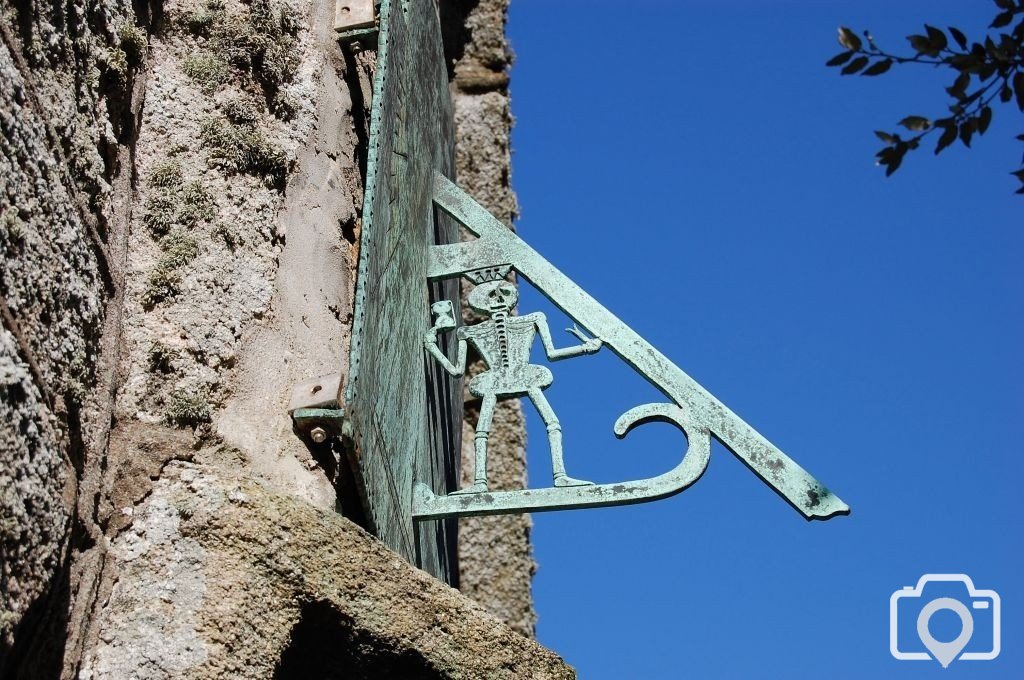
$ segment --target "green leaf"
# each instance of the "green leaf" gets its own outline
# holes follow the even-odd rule
[[[1024,72],[1018,71],[1015,75],[1013,81],[1013,88],[1015,92],[1016,100],[1019,109],[1024,113]]]
[[[846,51],[838,54],[826,62],[826,66],[832,67],[842,65],[851,58],[854,53],[853,51]]]
[[[930,129],[931,125],[931,121],[925,117],[917,116],[907,116],[898,123],[911,131],[924,131]]]
[[[863,71],[861,75],[866,76],[875,76],[883,74],[890,69],[893,63],[893,60],[887,58],[872,65]]]
[[[1013,92],[1011,88],[1005,85],[1001,89],[999,95],[1001,103],[1006,103],[1010,101],[1013,97]]]
[[[961,49],[966,50],[967,48],[967,39],[965,35],[960,30],[955,27],[949,27],[949,31]]]
[[[855,59],[845,66],[841,71],[841,75],[849,75],[855,73],[864,67],[868,63],[869,59],[863,56],[860,56]]]
[[[942,134],[939,139],[934,153],[937,155],[943,150],[952,144],[957,138],[957,129],[956,125],[950,125],[945,127]]]
[[[1024,134],[1019,134],[1021,135],[1017,135],[1016,138],[1019,141],[1024,141]]]
[[[993,113],[991,108],[989,106],[985,106],[982,110],[978,118],[978,126],[977,126],[979,135],[983,135],[988,128],[991,122]]]
[[[1010,11],[1005,11],[997,15],[989,26],[991,28],[1000,28],[1009,24],[1012,20],[1014,14],[1012,10]]]
[[[880,140],[888,144],[893,144],[897,142],[899,138],[892,134],[877,130],[873,132]]]
[[[848,50],[857,51],[861,49],[862,45],[862,41],[853,31],[848,28],[840,26],[838,30],[838,40],[839,44]]]
[[[946,48],[948,44],[948,42],[944,32],[932,26],[926,24],[925,26],[929,42],[934,51],[938,52]]]
[[[996,6],[1000,8],[1005,10],[1009,10],[1013,9],[1014,4],[1014,0],[994,0]]]

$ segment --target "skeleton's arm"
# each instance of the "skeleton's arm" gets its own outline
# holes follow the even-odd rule
[[[546,353],[549,360],[553,361],[566,358],[570,358],[585,354],[596,353],[602,346],[602,341],[597,338],[591,338],[578,345],[559,349],[554,347],[549,327],[544,314],[540,313],[532,314],[534,324],[541,338]]]
[[[437,328],[435,327],[427,331],[424,337],[424,345],[427,351],[454,377],[460,377],[465,373],[467,356],[467,341],[463,338],[458,338],[458,347],[456,361],[454,365],[440,349],[437,344]]]

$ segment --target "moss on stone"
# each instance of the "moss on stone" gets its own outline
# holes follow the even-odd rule
[[[112,75],[122,83],[126,82],[129,66],[127,55],[124,50],[119,47],[112,47],[106,53],[104,58],[107,72]]]
[[[154,342],[151,346],[147,355],[148,367],[151,372],[157,372],[165,374],[171,373],[173,369],[172,363],[178,356],[178,352],[174,349],[160,342]]]
[[[175,196],[162,193],[149,195],[145,200],[142,218],[143,223],[154,237],[163,237],[176,223],[178,202]]]
[[[183,72],[206,92],[211,93],[231,80],[232,75],[228,63],[217,55],[205,52],[201,52],[188,55],[182,65]]]
[[[257,124],[262,117],[258,104],[252,97],[243,95],[229,98],[221,104],[221,109],[229,121],[236,124],[253,126]]]
[[[202,423],[210,422],[211,410],[208,400],[208,395],[202,391],[176,390],[167,401],[165,415],[166,421],[173,425],[194,427]]]
[[[185,226],[194,226],[202,221],[211,221],[216,215],[216,203],[212,194],[204,188],[201,182],[195,181],[185,185],[180,195],[179,214],[179,223]]]
[[[233,123],[223,118],[215,117],[205,120],[201,127],[201,139],[210,150],[210,163],[232,173],[243,173],[266,177],[278,183],[282,183],[287,172],[287,157],[279,146],[266,138],[256,126]]]
[[[146,34],[143,30],[133,23],[126,23],[119,29],[118,34],[121,50],[125,53],[128,63],[133,66],[138,66],[144,61],[148,51],[148,39]]]
[[[181,22],[185,29],[196,35],[208,36],[215,25],[222,21],[226,13],[224,2],[220,0],[208,0],[201,7],[185,14]]]
[[[156,166],[149,176],[149,183],[153,186],[161,188],[172,188],[181,184],[183,175],[180,164],[174,161],[164,161]]]
[[[214,198],[198,181],[182,185],[180,165],[169,162],[158,166],[150,176],[150,182],[162,190],[148,196],[145,202],[142,217],[143,222],[154,238],[162,238],[175,227],[193,228],[202,222],[211,221],[216,215],[217,210]]]
[[[164,251],[157,264],[157,268],[177,269],[194,260],[198,255],[199,249],[197,240],[191,235],[180,229],[176,229],[160,240],[160,247]]]
[[[229,65],[254,80],[263,90],[266,99],[274,113],[284,118],[292,114],[294,106],[280,90],[294,79],[299,63],[298,43],[299,17],[289,5],[271,0],[252,0],[245,14],[229,13],[221,2],[208,2],[205,6],[186,15],[182,23],[187,30],[197,36],[205,37],[211,54],[222,60],[225,67]],[[198,63],[194,65],[195,80],[201,80],[213,89],[225,82],[211,77],[210,68],[200,69]]]
[[[141,299],[143,306],[147,309],[151,309],[157,304],[177,295],[180,291],[181,279],[180,268],[191,262],[198,256],[199,250],[198,240],[182,228],[175,228],[161,239],[159,245],[163,252],[149,275]]]
[[[146,286],[141,297],[141,302],[146,309],[151,309],[157,304],[175,296],[180,290],[181,279],[179,273],[173,268],[162,267],[158,264],[147,278]]]

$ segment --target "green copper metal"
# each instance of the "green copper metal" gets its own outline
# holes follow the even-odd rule
[[[454,124],[437,7],[433,0],[382,0],[379,5],[376,39],[377,55],[371,109],[351,351],[339,408],[324,408],[329,404],[305,403],[292,412],[296,430],[315,444],[340,435],[356,474],[369,528],[392,549],[439,578],[455,585],[457,516],[539,511],[645,502],[678,493],[699,479],[708,464],[711,437],[718,439],[806,517],[823,519],[849,511],[845,504],[543,258],[456,186],[454,179]],[[624,413],[613,426],[620,439],[639,424],[657,420],[675,424],[687,440],[678,466],[651,479],[598,485],[569,476],[563,454],[561,423],[543,394],[555,377],[547,367],[529,362],[530,348],[539,341],[552,362],[611,350],[665,394],[665,403],[640,405]],[[486,473],[491,417],[499,399],[528,398],[546,424],[553,474],[551,487],[490,492]],[[475,479],[466,489],[457,489],[461,445],[463,376],[470,347],[484,359],[488,369],[468,382],[468,390],[481,399],[481,413],[474,437]],[[567,347],[557,347],[545,317],[538,313],[515,314],[516,290],[505,279],[515,269],[578,323],[569,331],[577,339]],[[468,301],[484,319],[473,326],[460,326],[459,278],[465,276],[477,284]],[[459,243],[460,223],[477,239]]]
[[[489,317],[486,321],[457,331],[458,349],[454,362],[437,348],[438,333],[456,327],[450,310],[434,304],[436,320],[424,339],[427,351],[453,376],[464,372],[467,345],[473,345],[489,368],[471,381],[469,390],[483,399],[476,441],[477,477],[472,487],[444,496],[417,482],[412,513],[418,519],[619,505],[659,499],[682,491],[698,479],[708,464],[711,435],[721,442],[807,519],[825,519],[850,512],[847,505],[514,234],[444,175],[435,172],[433,198],[436,205],[478,237],[474,240],[430,247],[426,277],[434,281],[467,275],[478,283],[469,303]],[[528,364],[529,347],[538,333],[550,360],[555,360],[598,351],[603,345],[623,359],[666,396],[670,403],[639,406],[622,415],[615,424],[614,433],[621,438],[636,425],[655,419],[673,423],[687,436],[688,448],[681,462],[674,469],[651,479],[597,485],[567,477],[562,459],[560,425],[541,392],[554,379],[546,368]],[[554,487],[490,492],[486,480],[486,444],[494,400],[528,395],[547,424],[554,471]],[[595,338],[589,339],[576,329],[581,345],[555,350],[543,314],[512,315],[516,290],[502,279],[513,268]]]
[[[374,77],[351,346],[342,399],[348,440],[344,448],[356,473],[369,530],[407,560],[450,584],[457,584],[456,521],[412,522],[413,482],[425,483],[442,495],[456,486],[461,446],[462,386],[433,361],[427,362],[422,346],[422,331],[429,323],[429,304],[443,300],[459,304],[458,280],[427,282],[428,249],[435,244],[456,242],[459,238],[458,225],[445,215],[436,215],[432,197],[434,172],[454,175],[454,122],[438,12],[434,0],[381,1]]]

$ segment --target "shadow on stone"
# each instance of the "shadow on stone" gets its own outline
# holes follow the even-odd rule
[[[328,602],[314,601],[301,606],[300,619],[292,631],[290,643],[283,653],[274,676],[275,680],[367,680],[382,678],[402,678],[406,680],[430,680],[444,677],[419,654],[410,649],[397,649],[394,644],[355,629],[350,618],[335,609]]]

